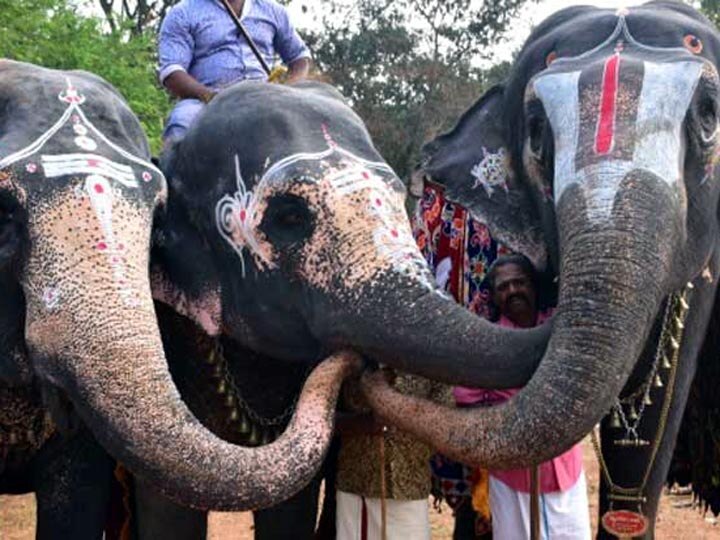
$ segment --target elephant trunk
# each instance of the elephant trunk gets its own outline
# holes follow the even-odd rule
[[[253,449],[235,446],[216,437],[196,420],[182,401],[168,371],[151,297],[148,270],[150,220],[124,199],[114,201],[113,211],[125,218],[112,228],[82,227],[69,236],[61,218],[69,212],[60,204],[32,223],[34,233],[25,286],[28,312],[26,334],[37,372],[45,380],[65,391],[100,443],[133,472],[183,505],[206,509],[235,510],[255,509],[276,504],[300,490],[314,475],[321,464],[332,433],[335,402],[343,378],[360,362],[351,354],[339,354],[318,366],[308,379],[287,432],[271,445]],[[92,223],[94,209],[85,199],[70,197],[68,204],[75,213],[86,215],[85,223]]]
[[[437,290],[432,290],[422,284],[394,273],[388,272],[376,280],[373,286],[357,295],[358,301],[351,310],[344,306],[322,310],[333,322],[323,326],[334,330],[334,336],[323,337],[324,341],[334,342],[340,347],[349,343],[374,359],[394,368],[446,383],[499,388],[511,388],[525,384],[532,376],[544,352],[550,333],[550,324],[530,330],[516,330],[499,327],[477,316]],[[348,313],[362,314],[362,319],[348,317]]]
[[[635,170],[619,180],[620,189],[614,199],[612,212],[608,219],[595,219],[594,199],[579,185],[568,188],[558,206],[561,247],[560,298],[547,351],[530,383],[507,404],[481,411],[451,410],[395,393],[377,376],[366,376],[364,384],[371,405],[381,417],[416,435],[450,456],[463,462],[502,469],[539,463],[558,455],[585,436],[608,410],[626,382],[640,354],[669,285],[672,243],[682,229],[676,188],[649,173]]]

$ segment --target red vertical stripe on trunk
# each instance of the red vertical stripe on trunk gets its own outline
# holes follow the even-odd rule
[[[617,96],[619,83],[620,54],[616,53],[606,61],[604,68],[600,112],[595,143],[595,151],[597,154],[604,155],[609,153],[613,146],[615,129]]]

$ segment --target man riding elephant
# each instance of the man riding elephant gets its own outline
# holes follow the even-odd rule
[[[245,36],[241,35],[227,10],[231,9],[241,21],[266,65],[270,65],[277,53],[289,68],[288,83],[306,78],[310,65],[310,52],[293,27],[285,7],[272,0],[183,0],[169,11],[162,24],[159,41],[160,81],[172,95],[180,99],[168,119],[163,138],[167,144],[181,139],[202,108],[223,88],[242,80],[266,80],[268,76]]]

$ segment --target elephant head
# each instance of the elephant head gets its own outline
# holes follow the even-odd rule
[[[395,394],[376,376],[368,376],[365,387],[376,412],[459,459],[495,468],[522,466],[551,459],[585,436],[613,405],[636,368],[652,364],[660,342],[681,329],[688,300],[691,309],[679,358],[692,367],[703,337],[717,285],[718,239],[718,106],[720,41],[714,27],[690,7],[670,2],[654,2],[641,7],[612,11],[580,6],[561,11],[539,26],[525,44],[505,85],[491,91],[464,116],[455,130],[425,146],[424,174],[444,184],[447,197],[465,206],[487,224],[499,239],[537,261],[538,242],[525,233],[539,228],[559,279],[559,303],[548,348],[530,383],[510,402],[483,412],[449,411]],[[682,403],[694,368],[688,367],[685,382],[677,382],[673,404]],[[672,415],[665,432],[654,436],[674,440]],[[667,339],[667,346],[674,351],[681,343]],[[684,291],[689,282],[695,286],[690,298]],[[665,317],[668,312],[682,315],[675,321]],[[498,163],[505,165],[505,172],[498,172]]]
[[[118,94],[107,83],[87,73],[56,71],[4,60],[0,64],[0,307],[2,362],[15,363],[14,368],[0,370],[2,377],[21,384],[29,379],[29,366],[52,393],[62,392],[108,451],[134,471],[185,504],[204,507],[249,507],[277,502],[286,496],[285,489],[306,481],[305,464],[321,461],[323,445],[312,441],[328,438],[332,428],[330,415],[323,416],[316,409],[337,394],[341,379],[352,362],[341,357],[323,365],[310,377],[289,433],[270,447],[253,450],[227,444],[208,431],[188,412],[170,378],[158,329],[150,290],[149,265],[151,230],[156,210],[168,197],[164,175],[149,162],[149,151],[139,123]],[[257,471],[285,463],[275,485],[257,477]],[[301,432],[308,436],[304,441],[295,436]]]

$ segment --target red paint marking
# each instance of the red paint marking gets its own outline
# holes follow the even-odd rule
[[[101,242],[97,243],[96,247],[99,251],[103,251],[107,250],[108,245],[104,242]]]
[[[95,192],[99,194],[100,194],[104,193],[104,189],[102,185],[100,184],[95,184],[94,187]]]
[[[242,222],[245,222],[247,215],[246,211],[245,210],[241,210],[239,213],[239,217]]]
[[[100,164],[98,160],[95,160],[91,159],[86,161],[89,167],[99,167]]]
[[[376,206],[381,207],[382,207],[383,204],[381,199],[377,198],[375,201]]]
[[[600,112],[596,136],[595,147],[595,152],[600,155],[606,155],[612,150],[615,132],[617,96],[619,85],[620,55],[618,52],[607,60],[604,67]]]
[[[363,171],[362,174],[363,178],[367,180],[370,179],[370,175],[367,171]]]
[[[398,238],[399,236],[399,234],[397,230],[393,230],[392,229],[391,234],[394,238]]]

